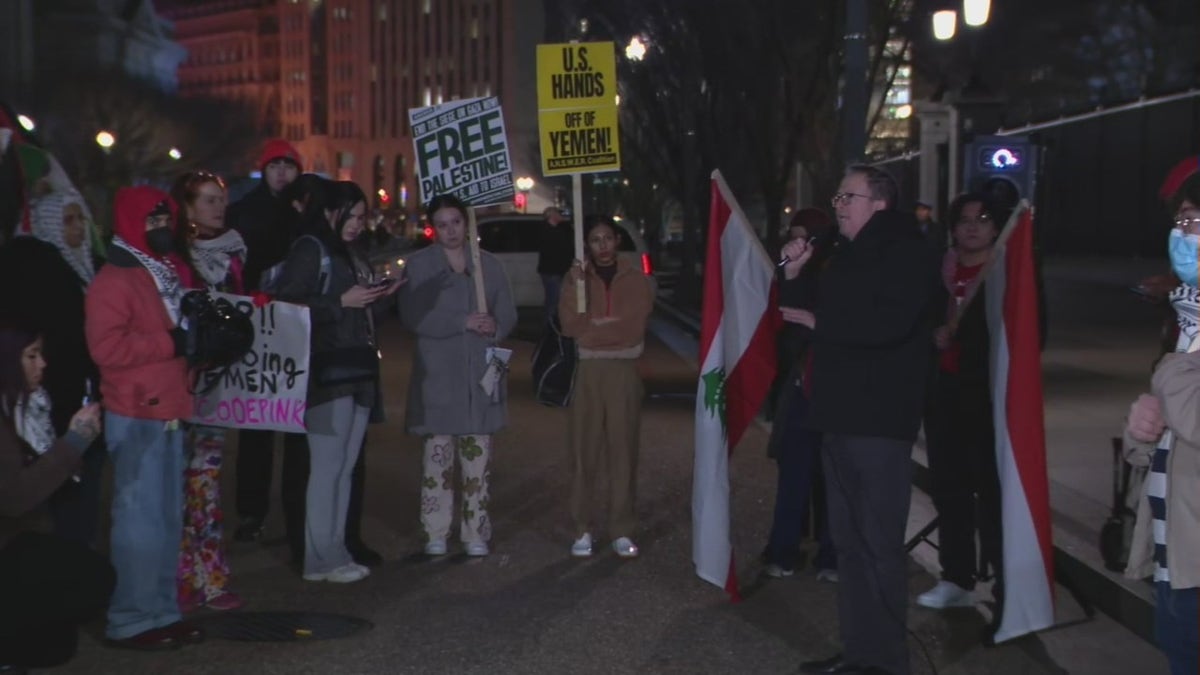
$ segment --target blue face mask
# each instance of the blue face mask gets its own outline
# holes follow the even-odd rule
[[[1183,283],[1193,287],[1198,287],[1198,274],[1200,274],[1200,255],[1200,235],[1192,234],[1185,234],[1178,229],[1172,229],[1169,236],[1168,251],[1173,270]]]

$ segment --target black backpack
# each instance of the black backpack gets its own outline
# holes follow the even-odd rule
[[[532,378],[537,402],[550,407],[565,407],[570,403],[578,359],[575,341],[563,335],[558,318],[554,315],[546,322],[544,331],[533,356]]]

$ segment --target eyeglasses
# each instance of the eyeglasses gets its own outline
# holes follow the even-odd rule
[[[962,217],[957,221],[956,225],[966,225],[970,224],[985,225],[989,225],[993,222],[991,217],[987,214],[982,214],[975,218]]]
[[[1188,234],[1200,234],[1200,216],[1178,216],[1174,221],[1175,228],[1179,229]]]
[[[831,203],[834,207],[842,206],[850,202],[853,197],[858,197],[870,200],[873,198],[869,195],[846,192],[839,192],[832,196]]]

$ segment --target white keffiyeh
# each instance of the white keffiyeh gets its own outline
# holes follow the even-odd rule
[[[1200,334],[1200,289],[1182,283],[1169,294],[1168,299],[1175,311],[1180,332],[1176,347],[1176,352],[1186,352]]]
[[[177,273],[171,263],[154,258],[135,248],[118,235],[113,238],[112,245],[131,254],[151,275],[154,280],[163,303],[172,322],[178,325],[180,318],[180,304],[183,294],[183,290]]]
[[[31,447],[36,454],[41,455],[50,450],[56,440],[56,436],[51,419],[51,405],[49,396],[45,389],[39,388],[14,407],[13,414],[14,425],[18,435]]]
[[[31,235],[38,239],[54,246],[80,279],[84,286],[90,285],[95,275],[92,257],[90,232],[91,218],[88,208],[81,195],[73,190],[51,192],[34,200],[31,206]],[[72,204],[80,206],[85,222],[85,230],[82,243],[79,247],[73,248],[67,245],[64,234],[63,214],[65,207]]]
[[[211,286],[219,286],[227,280],[233,257],[245,261],[247,248],[241,235],[233,230],[227,230],[219,236],[212,239],[196,239],[191,244],[192,261],[197,271],[206,283]]]

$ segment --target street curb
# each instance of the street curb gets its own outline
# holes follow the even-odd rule
[[[1096,541],[1087,541],[1061,525],[1063,520],[1070,520],[1064,514],[1051,510],[1054,546],[1054,566],[1058,582],[1070,587],[1086,601],[1124,627],[1152,644],[1156,643],[1154,636],[1154,611],[1151,586],[1142,582],[1129,580],[1104,568],[1099,556]],[[655,310],[647,329],[687,363],[697,366],[700,320],[692,314],[671,306],[661,299],[656,301]],[[928,467],[913,459],[913,485],[926,494],[930,493]]]

